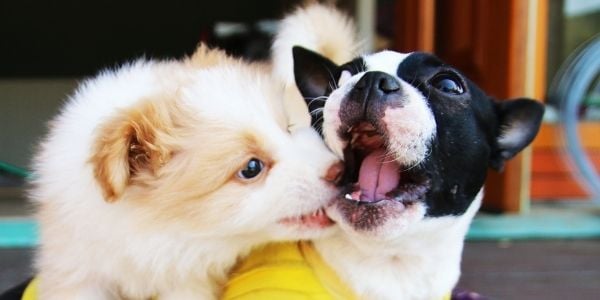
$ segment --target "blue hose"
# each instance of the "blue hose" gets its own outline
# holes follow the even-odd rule
[[[567,60],[561,67],[557,75],[553,80],[549,94],[550,100],[560,104],[560,114],[563,125],[563,132],[566,143],[567,151],[572,161],[578,169],[589,190],[593,195],[593,201],[600,204],[600,179],[592,163],[585,152],[581,144],[580,137],[577,129],[578,125],[578,116],[579,109],[583,102],[589,88],[600,75],[600,36],[599,34],[578,48]]]

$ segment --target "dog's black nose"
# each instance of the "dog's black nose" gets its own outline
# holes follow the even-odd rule
[[[390,75],[386,73],[377,71],[372,71],[364,74],[362,78],[357,82],[354,88],[362,92],[369,93],[365,96],[371,97],[379,95],[383,95],[392,93],[396,92],[400,90],[400,84],[397,79]]]
[[[365,73],[358,81],[341,105],[340,112],[341,121],[351,126],[356,123],[364,120],[376,123],[384,117],[385,111],[388,107],[401,107],[405,99],[402,87],[400,81],[392,75],[378,71],[371,71]]]

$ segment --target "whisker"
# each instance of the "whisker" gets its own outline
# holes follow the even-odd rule
[[[390,163],[396,161],[396,159],[395,154],[388,150],[386,150],[386,152],[381,156],[381,160],[382,164]]]
[[[401,171],[403,172],[408,171],[418,166],[423,162],[430,156],[431,152],[431,150],[429,150],[422,159],[416,162],[410,166]]]
[[[323,118],[322,116],[318,118],[314,121],[315,124],[319,124],[318,127],[317,131],[321,133],[322,133],[323,127],[323,122],[320,122],[324,119]]]
[[[322,121],[324,119],[323,115],[320,115],[316,120],[316,122]]]
[[[424,82],[421,82],[419,83],[414,87],[418,89],[423,83]]]
[[[382,164],[385,164],[394,162],[397,160],[393,157],[387,157],[389,158],[383,157],[381,161]]]
[[[313,98],[313,99],[309,101],[307,105],[309,106],[313,104],[313,102],[317,101],[318,102],[326,102],[327,98],[326,96],[321,96],[319,97]],[[307,98],[304,99],[308,100]]]
[[[312,115],[322,114],[324,109],[325,108],[318,108],[313,110],[309,113]]]
[[[329,69],[327,69],[327,71],[331,80],[329,83],[330,89],[331,87],[333,91],[334,90],[338,88],[337,84],[337,80],[336,79],[333,75]],[[333,82],[333,86],[332,84]]]
[[[389,150],[389,145],[385,146],[386,151],[380,158],[382,164],[389,163],[393,162],[397,160],[396,157],[395,153]],[[428,151],[424,156],[423,158],[416,162],[400,170],[402,172],[408,171],[418,166],[430,156],[432,151],[431,149],[428,149]]]
[[[319,96],[317,97],[302,97],[306,100],[324,99],[326,100],[329,97],[325,96]]]
[[[410,83],[410,85],[412,85],[416,82],[417,76],[415,75],[412,79]]]
[[[313,127],[319,134],[323,135],[323,126],[322,124],[324,123],[317,123],[321,120],[319,119],[318,119],[314,122]],[[317,124],[319,125],[316,125]]]

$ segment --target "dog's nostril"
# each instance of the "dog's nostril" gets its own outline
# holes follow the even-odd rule
[[[391,93],[399,90],[400,88],[398,81],[393,78],[389,77],[385,77],[380,79],[378,86],[379,89],[385,93]]]
[[[343,163],[342,162],[338,162],[330,166],[325,175],[324,179],[329,182],[337,184],[341,179],[343,174],[344,168],[345,168]]]

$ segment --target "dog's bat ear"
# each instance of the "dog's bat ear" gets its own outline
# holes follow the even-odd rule
[[[294,68],[294,74],[296,83],[301,93],[306,100],[307,101],[326,95],[328,88],[336,85],[336,82],[340,75],[339,67],[333,62],[327,58],[315,52],[299,46],[294,46],[292,50],[293,54]]]
[[[544,112],[544,106],[539,102],[531,99],[523,98],[505,101],[495,101],[495,107],[499,122],[497,130],[496,145],[490,164],[491,167],[497,170],[502,170],[505,161],[513,157],[533,141],[539,130]]]
[[[170,136],[175,127],[173,120],[173,106],[166,105],[151,101],[141,101],[142,103],[128,110],[122,111],[114,118],[108,120],[98,130],[99,134],[93,147],[93,152],[90,162],[93,167],[94,175],[102,190],[106,201],[111,202],[116,201],[136,176],[143,172],[154,176],[158,169],[167,162],[173,152],[173,148],[166,137]]]

